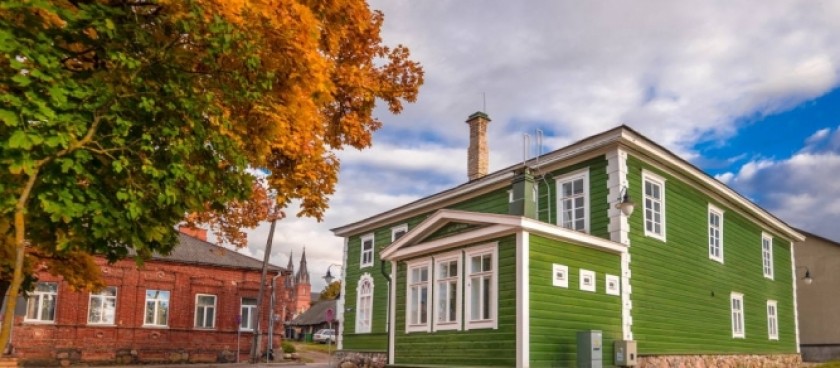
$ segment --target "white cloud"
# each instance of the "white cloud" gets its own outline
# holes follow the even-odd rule
[[[417,104],[407,105],[402,115],[390,116],[383,108],[376,111],[386,127],[375,135],[373,149],[362,151],[341,151],[342,169],[338,189],[322,224],[306,219],[284,219],[278,226],[277,254],[271,260],[284,266],[290,248],[297,254],[306,245],[313,279],[342,256],[342,241],[331,234],[328,229],[341,226],[462,183],[466,181],[467,115],[483,109],[486,94],[486,110],[493,120],[488,130],[492,171],[522,160],[522,134],[540,128],[547,132],[545,146],[551,150],[624,122],[688,160],[703,159],[692,149],[698,141],[722,140],[737,133],[739,119],[775,113],[816,97],[839,85],[840,75],[840,1],[811,1],[808,5],[782,0],[760,2],[732,1],[683,2],[661,1],[609,2],[536,0],[527,2],[474,0],[409,1],[371,0],[371,7],[385,11],[384,42],[407,45],[427,73]],[[798,157],[787,159],[759,159],[748,162],[737,172],[721,174],[717,178],[745,191],[750,198],[762,193],[778,193],[769,208],[795,224],[818,230],[817,214],[826,214],[839,206],[829,202],[840,195],[833,191],[832,158]],[[840,146],[840,132],[811,138],[814,153]],[[266,229],[260,228],[250,239],[253,254],[264,247]],[[826,201],[808,199],[818,194]]]

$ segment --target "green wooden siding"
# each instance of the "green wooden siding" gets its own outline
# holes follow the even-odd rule
[[[720,203],[712,203],[726,212],[723,217],[723,241],[724,265],[708,258],[708,206],[710,199],[704,194],[673,177],[652,169],[633,156],[628,156],[628,177],[630,194],[639,204],[630,219],[630,240],[633,332],[640,354],[769,353],[796,353],[790,249],[790,243],[774,236],[773,247],[775,280],[763,278],[762,266],[761,237],[762,228]],[[666,242],[643,235],[644,205],[641,177],[643,167],[665,178]],[[746,339],[732,338],[730,303],[730,292],[744,293]],[[766,306],[767,299],[778,301],[779,341],[768,340]]]
[[[608,225],[609,221],[608,215],[609,205],[607,197],[608,193],[607,182],[607,160],[605,156],[600,156],[596,158],[554,171],[546,175],[545,181],[538,177],[536,182],[539,186],[539,209],[538,216],[541,221],[557,224],[558,213],[557,202],[558,194],[556,190],[556,178],[581,169],[588,168],[589,174],[589,203],[590,233],[601,238],[609,239]],[[545,209],[548,204],[551,208],[550,219]],[[546,185],[551,194],[550,199],[546,194]]]
[[[530,300],[530,361],[532,367],[576,367],[576,332],[583,330],[602,330],[603,362],[606,367],[613,363],[613,341],[622,339],[622,321],[621,296],[606,295],[605,274],[621,276],[620,255],[537,236],[531,234],[529,242],[530,266],[529,270]],[[569,271],[569,288],[552,286],[552,269],[554,263],[567,266]],[[596,292],[580,291],[579,280],[581,268],[596,272]]]
[[[381,272],[379,255],[382,249],[391,244],[391,228],[406,223],[412,229],[428,217],[434,211],[411,218],[406,221],[392,223],[374,230],[374,265],[360,270],[361,237],[371,233],[367,232],[349,237],[348,244],[346,272],[344,325],[343,348],[347,350],[356,350],[383,351],[387,349],[386,319],[388,286],[386,281]],[[371,333],[355,334],[357,283],[363,273],[369,273],[374,279],[374,296]],[[508,195],[506,189],[499,189],[448,207],[456,210],[506,214],[508,210]]]
[[[511,235],[498,239],[498,329],[479,329],[467,331],[414,332],[405,334],[406,292],[406,264],[401,261],[398,266],[396,315],[395,358],[397,364],[436,364],[448,366],[515,366],[516,350],[516,251],[515,236]],[[486,244],[489,242],[482,242],[469,246]],[[433,289],[428,295],[434,295]],[[462,279],[462,294],[464,284]]]

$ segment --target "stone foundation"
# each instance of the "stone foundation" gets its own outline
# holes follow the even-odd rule
[[[796,354],[779,354],[777,355],[679,355],[657,356],[640,356],[638,360],[638,368],[782,368],[799,367],[802,362],[800,355]]]
[[[808,362],[824,362],[836,360],[840,360],[840,345],[801,345],[802,360]]]
[[[382,352],[342,351],[337,351],[335,354],[335,358],[338,363],[337,368],[384,368],[387,363],[387,358],[386,353]]]

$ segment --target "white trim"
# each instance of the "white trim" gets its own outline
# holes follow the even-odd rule
[[[516,235],[516,241],[517,245],[516,252],[516,275],[517,285],[516,289],[517,311],[517,334],[516,339],[517,346],[516,351],[517,355],[516,368],[526,368],[530,366],[530,289],[529,280],[530,266],[529,262],[530,258],[529,239],[531,235],[527,232],[518,232]]]
[[[561,227],[564,227],[564,214],[562,200],[564,199],[563,192],[561,188],[562,184],[573,181],[579,180],[583,180],[583,190],[582,194],[584,201],[583,207],[584,211],[584,227],[582,230],[586,233],[590,233],[590,215],[591,209],[590,204],[589,167],[587,167],[582,169],[567,173],[555,178],[555,191],[556,197],[555,202],[557,215],[556,218],[556,224]],[[571,230],[582,231],[572,227]]]
[[[621,260],[621,270],[622,274],[621,281],[622,317],[622,334],[625,340],[633,340],[632,325],[632,299],[631,301],[632,288],[630,283],[631,279],[631,268],[630,270],[631,257],[630,253],[625,252],[620,254]]]
[[[580,269],[579,276],[579,289],[582,291],[596,292],[597,289],[596,272],[591,270]]]
[[[568,288],[569,278],[569,271],[567,265],[556,264],[552,264],[552,273],[551,277],[552,281],[552,286],[564,288]],[[558,277],[559,274],[562,277]]]
[[[774,278],[774,267],[773,244],[773,236],[765,232],[761,232],[761,249],[762,255],[761,262],[762,264],[763,276],[768,279],[773,280]],[[765,240],[768,240],[768,244],[767,253],[765,253],[765,249],[764,246]],[[765,267],[765,261],[769,261],[769,273],[768,271],[768,267]],[[765,254],[767,254],[769,259],[765,259]]]
[[[790,244],[790,251],[792,282],[792,292],[793,308],[795,329],[796,349],[797,354],[801,353],[800,352],[800,332],[798,320],[798,305],[797,290],[796,269],[794,249],[794,244],[792,241]]]
[[[374,233],[372,232],[364,235],[360,238],[360,269],[373,266],[374,262],[374,255],[376,254],[375,237]],[[365,242],[370,241],[371,247],[369,251],[370,253],[370,258],[369,262],[365,263]]]
[[[354,332],[357,334],[366,334],[372,332],[373,314],[375,292],[375,279],[368,273],[363,273],[357,282],[356,293],[356,300],[355,327]],[[367,327],[363,324],[364,320],[360,319],[361,311],[361,299],[362,295],[361,292],[363,281],[369,281],[370,285],[370,301]]]
[[[625,188],[630,189],[627,179],[628,168],[627,165],[627,153],[620,148],[610,152],[606,155],[608,163],[606,169],[608,178],[607,183],[608,192],[607,197],[608,215],[609,221],[608,228],[610,235],[610,239],[615,242],[629,246],[630,242],[629,236],[630,228],[628,219],[630,217],[625,215],[615,206],[621,199],[621,191]]]
[[[216,330],[216,324],[215,324],[218,314],[218,296],[213,294],[195,293],[194,309],[193,328],[196,329],[205,331],[210,330]],[[213,318],[211,322],[212,327],[203,327],[197,326],[196,321],[197,313],[199,308],[198,301],[200,296],[213,296],[213,306],[212,304],[213,312]],[[206,307],[204,316],[206,321]]]
[[[766,305],[767,322],[768,332],[768,340],[779,340],[779,323],[777,301],[775,300],[767,300]],[[770,309],[771,305],[773,309],[773,315],[770,314]],[[771,325],[771,321],[773,322]],[[772,330],[775,329],[775,331]]]
[[[745,338],[745,317],[744,294],[736,292],[731,292],[730,297],[730,314],[732,337],[735,338]],[[739,309],[737,310],[738,314],[736,316],[736,310],[733,305],[734,300],[739,300]],[[740,331],[736,331],[736,319],[740,324]]]
[[[171,316],[172,306],[171,300],[172,300],[172,290],[154,289],[144,289],[144,296],[143,327],[168,327],[169,316]],[[167,294],[166,303],[167,301],[166,320],[163,324],[160,323],[146,323],[146,314],[149,300],[147,294],[149,290],[161,292],[166,292]],[[162,300],[162,299],[155,298],[155,312],[156,312],[159,304],[157,301]],[[157,313],[153,313],[155,317],[155,322],[160,322],[157,319]],[[240,304],[241,307],[241,301]]]
[[[701,186],[695,186],[705,194],[716,197],[720,196],[747,211],[740,213],[746,217],[755,219],[759,222],[765,222],[780,232],[788,236],[795,241],[804,241],[805,237],[801,234],[763,209],[746,199],[729,187],[717,180],[711,177],[681,158],[657,145],[642,135],[627,129],[622,129],[620,143],[632,148],[651,158],[643,161],[654,161],[659,166],[671,167],[688,174],[690,180],[682,180],[692,186],[691,180],[699,182]]]
[[[337,315],[337,320],[339,321],[337,343],[336,348],[339,350],[343,349],[343,338],[345,322],[345,310],[346,302],[345,298],[346,294],[346,284],[345,280],[347,280],[346,276],[348,252],[349,238],[344,238],[344,246],[342,259],[341,276],[342,281],[340,284],[341,290],[340,297],[336,303]],[[289,312],[284,308],[285,313]]]
[[[432,331],[457,330],[461,330],[461,317],[463,293],[462,294],[463,284],[463,258],[461,250],[443,254],[435,255],[433,259],[432,276],[431,274],[432,283],[432,287],[429,292],[431,297],[429,298],[432,310]],[[439,265],[444,262],[450,262],[455,260],[457,263],[455,281],[456,314],[454,322],[441,323],[439,319],[439,287]]]
[[[612,295],[619,296],[621,295],[620,288],[621,290],[620,280],[620,276],[607,274],[605,276],[605,290],[607,295]],[[610,287],[611,284],[614,285],[614,289]]]
[[[708,253],[709,259],[716,261],[722,264],[724,263],[724,211],[709,202],[708,206],[707,219],[707,237]],[[711,217],[713,214],[719,217],[719,225],[717,229],[718,233],[718,239],[719,256],[715,256],[712,252],[712,230]]]
[[[513,171],[526,165],[544,171],[560,163],[567,163],[586,158],[609,146],[616,144],[620,147],[628,148],[640,154],[643,161],[654,163],[662,169],[671,168],[686,174],[688,184],[716,198],[722,198],[724,202],[730,202],[735,205],[733,209],[744,216],[769,225],[780,233],[795,241],[804,241],[804,236],[766,211],[746,199],[730,188],[704,173],[681,158],[657,145],[647,138],[623,126],[621,126],[590,137],[540,157],[539,166],[535,160],[507,168],[490,174],[483,178],[419,200],[409,204],[351,224],[331,229],[338,236],[346,237],[361,232],[365,229],[382,226],[389,222],[393,223],[400,219],[424,213],[435,207],[442,207],[446,204],[473,197],[506,187],[513,176]]]
[[[431,266],[434,261],[429,257],[406,263],[406,285],[405,308],[405,333],[418,332],[431,332],[431,317],[432,305],[431,307],[433,289],[432,288],[432,276],[433,270]],[[411,289],[413,282],[411,275],[412,269],[417,269],[419,268],[425,268],[427,272],[427,280],[425,281],[426,293],[426,323],[411,324]],[[421,281],[416,283],[418,286],[422,287]]]
[[[239,325],[237,327],[239,331],[248,332],[253,332],[256,324],[256,320],[254,317],[257,305],[257,297],[250,297],[240,296],[240,310],[239,314],[241,319]],[[249,328],[242,328],[242,322],[246,320],[242,318],[242,311],[244,306],[243,301],[246,299],[253,300],[254,304],[248,304],[249,316],[251,320],[248,322]]]
[[[408,231],[408,225],[409,224],[405,223],[400,225],[392,227],[391,230],[391,242],[397,241],[396,234],[401,231],[403,232],[403,237]]]
[[[391,280],[390,285],[389,306],[390,316],[395,316],[396,314],[397,267],[398,266],[397,262],[393,261],[391,263]],[[389,318],[389,327],[388,331],[389,337],[388,364],[394,364],[395,358],[395,340],[396,318]]]
[[[644,235],[650,237],[663,241],[666,241],[667,230],[666,222],[666,181],[663,177],[643,168],[642,173],[642,186],[641,190],[642,194],[642,201],[641,208],[643,212],[643,223]],[[660,202],[660,233],[647,230],[647,210],[646,206],[647,198],[645,191],[646,182],[650,182],[660,187],[660,198],[656,199]]]
[[[626,252],[627,246],[581,232],[567,229],[551,224],[519,216],[442,209],[437,211],[407,234],[386,248],[381,253],[381,258],[388,260],[403,260],[435,251],[439,251],[484,240],[488,240],[503,234],[510,233],[521,230],[534,233],[551,238],[559,239],[580,245],[616,253]],[[470,231],[443,238],[433,240],[425,243],[420,243],[425,236],[451,222],[490,225]]]
[[[481,245],[465,249],[464,254],[464,261],[465,267],[464,278],[465,282],[464,291],[465,296],[464,319],[464,330],[481,329],[487,328],[498,329],[498,242],[494,242],[487,244]],[[471,274],[470,265],[470,258],[474,256],[478,256],[490,253],[492,273],[490,273],[491,281],[490,279],[491,288],[489,298],[491,301],[489,308],[489,318],[485,320],[472,321],[470,316],[471,308],[471,290],[472,285],[469,279]]]

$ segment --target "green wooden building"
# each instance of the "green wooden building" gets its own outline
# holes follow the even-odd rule
[[[361,365],[432,366],[577,367],[579,331],[601,330],[603,367],[617,366],[615,341],[634,341],[637,347],[639,367],[678,363],[690,366],[793,364],[799,361],[793,243],[804,239],[797,231],[694,166],[624,125],[520,164],[487,174],[485,133],[490,118],[481,112],[470,116],[469,182],[332,231],[345,240],[339,347],[344,360]]]

